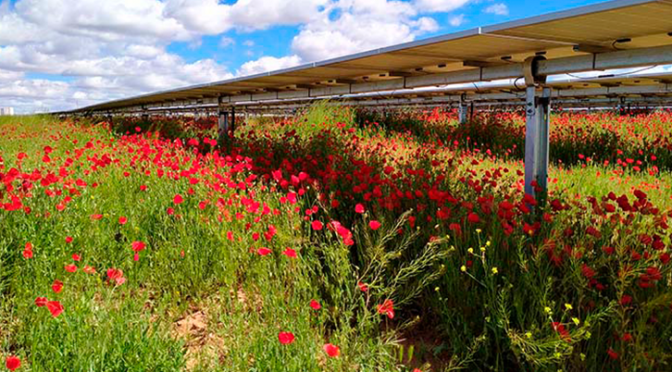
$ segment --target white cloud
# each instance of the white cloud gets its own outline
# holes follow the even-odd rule
[[[509,14],[509,10],[506,4],[502,3],[497,3],[489,6],[485,8],[484,12],[488,13],[505,16]]]
[[[277,70],[292,67],[301,64],[301,58],[295,55],[288,56],[279,58],[267,56],[262,57],[257,60],[244,63],[238,71],[238,75],[243,76],[247,76],[269,71]]]
[[[449,24],[454,27],[457,27],[462,25],[465,21],[465,15],[463,14],[459,14],[461,15],[454,16],[449,19]]]
[[[197,48],[205,35],[219,36],[219,48],[225,48],[237,42],[223,33],[234,30],[239,34],[281,25],[298,26],[298,34],[292,39],[290,55],[277,57],[265,56],[245,63],[235,71],[235,75],[248,75],[414,40],[421,35],[439,30],[437,22],[428,13],[454,11],[471,0],[239,0],[234,3],[212,0],[19,0],[10,5],[9,0],[0,0],[0,100],[28,112],[38,106],[53,109],[64,109],[159,90],[234,77],[226,67],[211,59],[188,61],[166,49],[169,44],[177,41],[187,43],[188,47]],[[29,78],[31,73],[61,76],[59,81]],[[251,39],[239,42],[249,48],[255,45]],[[249,49],[245,53],[251,58],[261,52]]]
[[[225,36],[223,36],[220,40],[219,44],[218,44],[220,48],[225,48],[235,44],[235,40],[229,37]]]
[[[466,4],[472,0],[415,0],[415,4],[417,8],[421,11],[426,12],[449,12],[458,9]]]

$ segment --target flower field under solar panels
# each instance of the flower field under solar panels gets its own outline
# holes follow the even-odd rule
[[[0,119],[0,353],[7,369],[22,371],[324,371],[565,370],[667,370],[672,362],[672,299],[670,265],[672,202],[671,113],[655,112],[624,116],[611,113],[559,112],[552,117],[549,195],[544,206],[522,191],[524,119],[518,112],[482,113],[465,125],[457,125],[455,112],[411,111],[380,115],[320,105],[292,118],[238,120],[236,131],[220,148],[216,143],[216,118],[161,118],[67,119],[35,116]]]

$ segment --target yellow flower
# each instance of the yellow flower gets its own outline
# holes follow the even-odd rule
[[[578,326],[580,323],[580,319],[579,319],[575,317],[573,318],[572,319],[572,320],[575,324],[576,325]]]
[[[465,265],[462,265],[460,269],[462,272],[466,272],[467,269]]]
[[[573,308],[571,304],[567,303],[565,305],[566,310],[572,310]]]
[[[485,247],[481,247],[480,250],[481,252],[485,252],[486,250],[486,248]]]
[[[592,335],[591,332],[587,331],[586,334],[586,339],[590,339]]]
[[[491,242],[489,239],[486,243],[486,245],[488,248],[491,244]]]
[[[496,275],[497,273],[498,275],[498,271],[497,267],[493,267],[492,269],[492,273]]]
[[[530,332],[526,332],[525,335],[527,338],[531,338],[532,337],[532,333]]]
[[[550,307],[545,307],[544,310],[547,314],[551,314],[552,312],[552,311]]]
[[[468,253],[473,254],[473,248],[469,248],[468,251]]]
[[[480,234],[482,231],[481,229],[476,229],[475,231]]]

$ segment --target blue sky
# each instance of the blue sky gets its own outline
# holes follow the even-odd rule
[[[0,106],[14,106],[18,112],[66,109],[148,92],[262,72],[404,42],[600,2],[587,0],[564,0],[543,2],[527,0],[246,0],[230,1],[202,0],[0,0]]]

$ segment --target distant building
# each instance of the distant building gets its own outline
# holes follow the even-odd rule
[[[0,116],[4,116],[5,115],[10,116],[14,115],[14,108],[12,107],[3,107],[1,108],[0,109]]]

